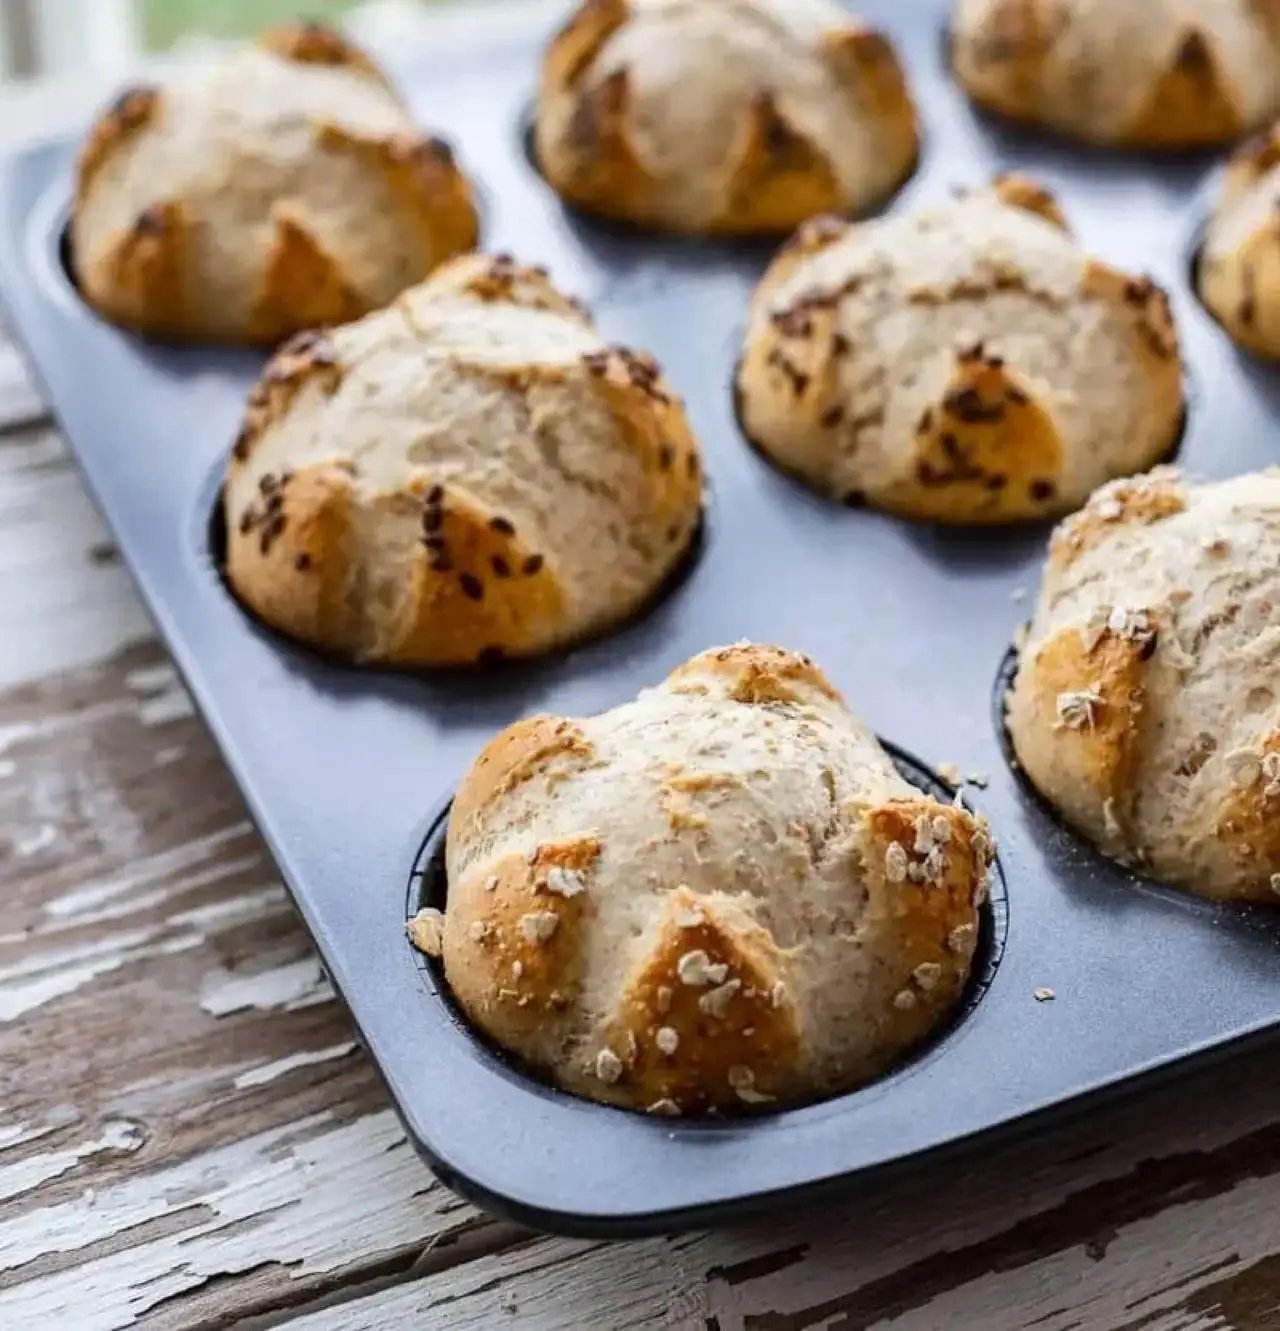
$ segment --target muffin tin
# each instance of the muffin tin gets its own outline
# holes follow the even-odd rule
[[[1017,1127],[1280,1029],[1280,913],[1209,905],[1134,879],[1059,825],[1006,761],[1000,715],[1008,646],[1035,592],[1049,528],[947,531],[837,507],[786,479],[745,444],[734,423],[731,381],[751,289],[769,257],[769,246],[670,240],[566,213],[527,161],[522,133],[539,51],[496,33],[481,46],[398,72],[421,122],[452,137],[486,201],[484,245],[550,265],[556,281],[590,301],[608,338],[652,349],[687,400],[710,470],[709,520],[696,563],[649,613],[612,637],[542,662],[422,675],[356,671],[293,646],[251,621],[224,590],[210,538],[224,459],[261,357],[250,352],[148,344],[103,324],[81,303],[62,262],[74,143],[27,150],[0,167],[0,284],[6,306],[158,624],[231,768],[416,1143],[441,1178],[484,1205],[545,1229],[616,1236],[705,1223],[829,1191],[864,1174]],[[429,872],[448,793],[493,732],[533,710],[586,714],[620,703],[704,647],[747,637],[811,653],[920,782],[948,762],[988,780],[968,793],[996,830],[1002,882],[985,922],[982,964],[961,1017],[922,1053],[884,1080],[850,1095],[759,1117],[705,1122],[651,1119],[578,1101],[539,1084],[483,1046],[460,1021],[435,970],[408,946],[401,921],[440,881]],[[1014,167],[1055,189],[1085,247],[1118,265],[1148,271],[1170,289],[1195,392],[1180,457],[1192,473],[1224,476],[1280,461],[1275,422],[1280,374],[1239,357],[1191,293],[1190,264],[1209,157],[1156,160],[1077,149],[979,119],[947,77],[942,56],[946,4],[864,0],[858,10],[893,36],[908,67],[927,133],[918,171],[891,207],[907,208]]]

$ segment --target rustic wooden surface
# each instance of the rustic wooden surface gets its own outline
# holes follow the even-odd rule
[[[13,351],[0,342],[0,1329],[298,1325],[305,1328],[698,1328],[1034,1331],[1266,1331],[1280,1327],[1280,1077],[1274,1052],[1245,1056],[1069,1125],[825,1205],[729,1231],[615,1244],[541,1237],[481,1214],[437,1183],[411,1152],[212,746],[152,633],[108,537]]]

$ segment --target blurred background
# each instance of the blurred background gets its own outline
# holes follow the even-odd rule
[[[352,16],[361,27],[387,27],[420,11],[467,4],[471,0],[0,0],[0,78],[7,81],[129,68],[146,54],[182,51],[214,40],[247,36],[270,23],[294,16],[329,20]]]

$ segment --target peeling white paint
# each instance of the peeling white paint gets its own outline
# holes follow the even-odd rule
[[[25,837],[21,837],[14,840],[13,845],[16,855],[21,858],[30,858],[52,845],[58,838],[57,830],[52,824],[44,823],[36,831]]]
[[[131,865],[127,871],[112,879],[74,889],[50,900],[45,907],[46,913],[56,916],[76,915],[128,893],[139,886],[195,866],[209,859],[226,844],[253,834],[252,825],[245,819],[205,836],[147,856]]]
[[[187,745],[170,745],[157,750],[153,756],[153,765],[157,767],[166,767],[181,760],[189,750]]]
[[[349,1056],[356,1048],[355,1042],[348,1041],[318,1050],[301,1052],[252,1068],[236,1077],[233,1084],[237,1090],[266,1084],[296,1069],[315,1065]]]
[[[205,1012],[219,1017],[250,1009],[267,1010],[305,1005],[330,999],[334,996],[317,958],[308,955],[291,963],[253,974],[223,969],[206,974],[201,985],[200,1006]]]
[[[178,676],[173,664],[166,662],[162,662],[153,665],[139,668],[127,673],[124,680],[126,687],[136,692],[145,693],[154,693],[164,691],[179,683]]]
[[[74,1169],[83,1161],[106,1151],[131,1152],[138,1150],[146,1140],[146,1134],[141,1125],[131,1120],[117,1119],[104,1122],[99,1136],[93,1140],[64,1149],[31,1156],[12,1165],[0,1168],[0,1201],[10,1200]]]
[[[145,702],[138,708],[138,716],[141,723],[148,727],[157,727],[195,714],[195,708],[188,694],[180,687],[175,687],[172,691]]]
[[[11,1270],[46,1254],[80,1254],[82,1259],[63,1271],[35,1278],[0,1293],[0,1325],[76,1327],[76,1331],[114,1331],[131,1325],[157,1303],[219,1276],[242,1272],[267,1263],[280,1263],[292,1278],[337,1271],[431,1239],[470,1221],[475,1214],[434,1183],[409,1146],[392,1111],[383,1111],[337,1126],[329,1115],[318,1115],[229,1144],[163,1170],[125,1176],[96,1188],[94,1195],[29,1210],[0,1223],[0,1271]],[[126,1254],[95,1255],[93,1249],[158,1216],[183,1217],[160,1236],[131,1243]]]

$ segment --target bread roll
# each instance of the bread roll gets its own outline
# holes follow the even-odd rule
[[[96,125],[80,157],[72,226],[74,267],[84,297],[109,320],[150,334],[209,341],[272,343],[299,329],[348,321],[383,305],[445,259],[474,247],[478,222],[470,190],[445,142],[419,134],[402,102],[368,58],[325,27],[311,24],[277,29],[215,66],[166,88],[138,87],[124,94]]]
[[[1180,434],[1184,403],[1178,344],[1165,293],[1148,279],[1128,276],[1081,253],[1050,196],[1027,179],[1005,176],[991,189],[911,214],[854,225],[822,218],[805,225],[775,261],[756,293],[736,383],[740,421],[747,436],[785,468],[851,506],[868,503],[906,517],[949,523],[991,523],[1037,518],[1074,509],[1099,483],[1145,469],[1170,451]]]
[[[1210,484],[1190,485],[1173,469],[1161,468],[1142,479],[1109,484],[1055,532],[1040,598],[1008,706],[1009,733],[1026,774],[1063,817],[1111,856],[1167,883],[1215,898],[1280,903],[1280,469]]]
[[[1099,144],[1163,148],[1193,147],[1230,141],[1280,112],[1280,5],[1274,0],[956,0],[952,32],[952,62],[959,80],[976,102],[1001,114]]]
[[[889,196],[914,165],[918,146],[915,112],[897,58],[885,38],[853,20],[835,0],[584,0],[546,54],[537,114],[536,145],[543,173],[566,200],[588,211],[656,228],[695,233],[782,233],[807,217],[828,210],[863,210]]]
[[[493,1040],[555,1083],[588,1098],[655,1114],[687,1115],[786,1104],[850,1089],[884,1072],[953,1012],[973,963],[991,848],[984,822],[959,806],[941,803],[907,783],[812,660],[778,648],[745,644],[702,653],[632,702],[592,719],[537,716],[510,727],[488,746],[459,787],[448,828],[448,907],[443,921],[430,909],[410,923],[410,934],[426,951],[442,952],[449,986],[472,1022]]]
[[[1203,301],[1234,340],[1250,350],[1268,357],[1280,357],[1280,211],[1276,208],[1280,189],[1280,126],[1276,126],[1243,146],[1228,163],[1219,199],[1207,227],[1198,265],[1198,285]]]
[[[689,548],[700,518],[701,464],[682,406],[649,356],[605,343],[584,310],[555,291],[542,271],[520,268],[507,256],[459,258],[379,312],[326,333],[302,333],[275,355],[251,396],[245,423],[229,463],[224,498],[228,538],[227,577],[238,596],[265,621],[299,640],[360,662],[423,666],[462,664],[547,651],[617,624],[651,597]]]

